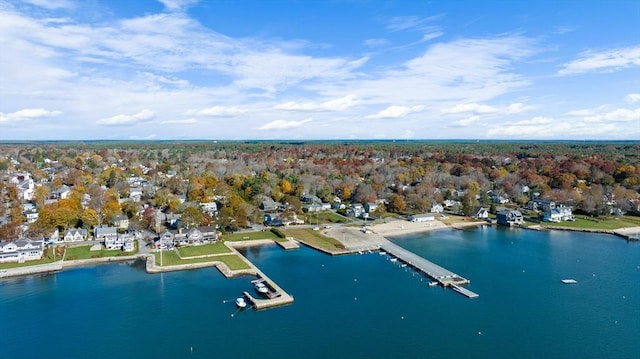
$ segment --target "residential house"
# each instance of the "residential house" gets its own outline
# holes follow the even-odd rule
[[[507,197],[500,195],[495,195],[491,197],[491,201],[494,203],[499,204],[505,204],[509,202],[509,200]]]
[[[129,226],[129,218],[125,215],[117,215],[112,218],[112,224],[118,229],[123,230],[127,230]]]
[[[174,232],[167,230],[161,234],[160,235],[155,244],[156,247],[162,249],[172,248],[174,245],[175,236]]]
[[[99,226],[94,229],[94,237],[96,241],[101,241],[105,242],[108,241],[112,243],[117,240],[118,235],[116,227],[109,227]]]
[[[378,203],[368,202],[364,204],[364,208],[365,212],[370,213],[374,212],[378,207]]]
[[[142,187],[131,187],[129,190],[129,198],[133,200],[138,202],[141,201],[143,193]]]
[[[259,204],[259,209],[266,212],[272,212],[277,210],[278,209],[278,205],[272,198],[268,197],[264,197],[260,203]]]
[[[511,226],[521,225],[524,221],[523,216],[521,212],[516,210],[502,209],[498,211],[496,220],[498,224],[502,225]]]
[[[85,229],[81,228],[73,228],[75,229],[70,229],[65,232],[64,237],[63,237],[65,242],[82,241],[86,240],[87,236],[87,232]]]
[[[549,207],[545,209],[543,217],[543,221],[548,222],[552,222],[571,221],[575,220],[575,219],[572,213],[572,208],[561,204],[552,207],[554,208]]]
[[[418,214],[412,215],[407,219],[412,222],[428,222],[433,221],[435,220],[435,216],[433,214],[429,213],[427,214]]]
[[[349,205],[349,206],[347,210],[347,216],[355,217],[359,218],[363,216],[364,212],[365,214],[364,207],[362,204],[357,203]]]
[[[283,224],[279,214],[273,213],[269,214],[265,214],[263,218],[263,224],[266,226],[282,226]]]
[[[487,219],[489,216],[489,212],[486,208],[482,207],[475,208],[472,216],[472,218],[481,219]]]
[[[8,241],[0,241],[0,262],[15,262],[22,263],[26,261],[41,259],[44,252],[44,240],[22,239],[24,240]]]
[[[315,203],[319,204],[322,203],[321,199],[318,197],[314,195],[307,194],[303,194],[301,197],[301,201],[304,203]]]
[[[25,216],[28,224],[30,224],[35,223],[39,216],[39,213],[35,209],[33,210],[29,210],[25,212],[24,213]]]
[[[204,203],[200,203],[201,209],[202,207],[203,212],[213,215],[218,211],[218,207],[216,202],[202,202]]]
[[[445,210],[444,209],[443,205],[438,203],[433,203],[430,210],[431,213],[441,213]]]

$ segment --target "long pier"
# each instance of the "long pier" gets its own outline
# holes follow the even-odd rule
[[[444,287],[451,287],[457,292],[470,298],[478,297],[479,295],[465,288],[459,286],[469,284],[469,280],[419,256],[385,239],[380,244],[380,248],[385,251],[390,255],[397,258],[404,263],[416,270],[423,273],[437,282]]]

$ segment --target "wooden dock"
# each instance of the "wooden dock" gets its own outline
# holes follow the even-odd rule
[[[270,290],[265,294],[267,298],[254,297],[247,291],[243,292],[243,295],[256,310],[259,310],[291,304],[294,302],[293,297],[285,292],[276,284],[267,277],[259,277],[258,279],[251,281],[252,286],[258,283],[262,283]]]
[[[479,297],[479,295],[467,289],[460,287],[461,285],[470,284],[469,280],[419,256],[385,239],[380,245],[380,248],[410,267],[419,272],[423,273],[437,282],[444,287],[451,287],[457,292],[471,298]]]

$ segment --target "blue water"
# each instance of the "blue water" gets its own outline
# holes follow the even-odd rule
[[[62,273],[0,281],[0,359],[15,358],[332,358],[640,358],[640,243],[630,243],[613,236],[564,232],[539,232],[515,229],[483,228],[461,231],[441,231],[395,238],[395,242],[473,281],[469,287],[481,296],[471,300],[450,290],[427,286],[427,279],[376,254],[331,257],[307,248],[287,252],[274,245],[248,249],[246,255],[296,299],[293,305],[269,310],[237,312],[232,300],[245,290],[251,291],[250,277],[224,279],[215,268],[150,275],[130,264],[115,264],[66,270]],[[560,279],[575,278],[577,285],[563,285]]]

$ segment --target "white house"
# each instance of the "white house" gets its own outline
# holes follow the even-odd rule
[[[44,252],[44,240],[38,240],[24,239],[26,240],[8,241],[0,241],[0,262],[15,262],[22,263],[26,261],[41,259]]]
[[[86,240],[87,236],[87,232],[85,229],[79,228],[73,228],[75,229],[70,229],[65,232],[64,237],[64,241],[67,242],[78,241],[82,241]]]
[[[106,240],[112,241],[116,240],[118,235],[117,232],[117,228],[115,227],[105,227],[99,226],[101,227],[96,227],[94,230],[94,234],[95,240],[100,241],[108,241]]]
[[[571,221],[575,219],[572,213],[572,208],[562,205],[558,205],[553,208],[549,208],[544,211],[543,221],[548,222],[552,222]]]
[[[474,210],[474,212],[471,218],[483,219],[487,219],[489,216],[489,212],[486,208],[482,207],[479,207]]]
[[[444,209],[442,205],[438,203],[434,203],[431,207],[430,212],[433,213],[441,213],[445,210]]]
[[[426,222],[433,221],[435,220],[435,216],[432,214],[414,214],[416,215],[412,215],[409,217],[409,221],[414,222]]]

